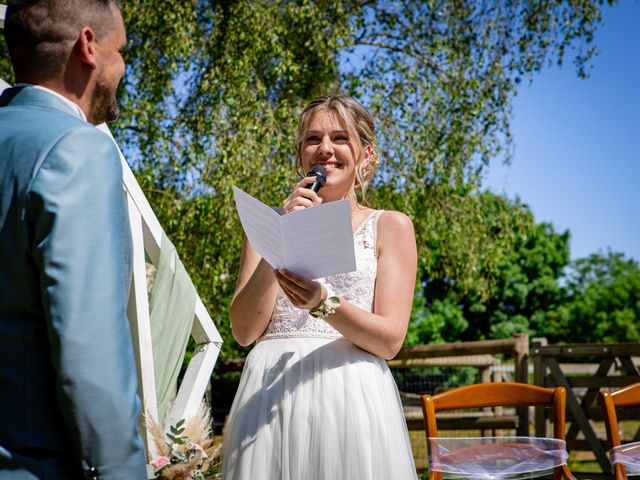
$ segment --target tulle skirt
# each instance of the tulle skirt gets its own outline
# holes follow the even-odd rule
[[[346,339],[287,338],[263,340],[256,345],[247,357],[237,393],[225,428],[223,451],[223,478],[227,480],[342,480],[404,480],[417,478],[409,438],[397,388],[385,361],[356,347]]]

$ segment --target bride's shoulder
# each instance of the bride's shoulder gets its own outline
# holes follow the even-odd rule
[[[413,224],[410,218],[404,213],[397,211],[385,210],[379,215],[377,229],[377,242],[380,247],[384,248],[385,245],[390,245],[394,248],[408,248],[412,245],[415,245],[415,236]]]
[[[378,232],[379,234],[385,231],[389,231],[397,233],[409,233],[413,234],[413,224],[410,218],[402,212],[390,210],[385,210],[380,213],[378,221]]]
[[[397,249],[403,250],[416,248],[415,234],[412,221],[406,214],[398,211],[384,211],[379,215],[377,230],[377,244],[382,252],[390,248],[395,251]]]

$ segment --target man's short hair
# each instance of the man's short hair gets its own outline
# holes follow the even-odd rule
[[[61,74],[82,28],[91,27],[99,38],[112,28],[114,20],[112,7],[121,8],[121,0],[9,0],[5,21],[4,32],[10,56],[16,75],[26,74],[30,77],[34,76],[41,80],[48,80]]]

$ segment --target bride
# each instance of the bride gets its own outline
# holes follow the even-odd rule
[[[311,280],[283,270],[276,271],[245,242],[242,254],[238,283],[230,311],[233,335],[242,346],[257,342],[248,356],[225,430],[223,450],[223,479],[288,479],[293,480],[388,479],[417,479],[411,448],[397,388],[385,361],[395,356],[403,343],[411,310],[416,277],[417,255],[412,221],[401,212],[374,210],[364,205],[366,189],[379,163],[372,116],[351,97],[334,95],[311,100],[301,115],[295,145],[299,167],[307,172],[315,165],[323,165],[327,170],[326,185],[317,193],[306,187],[315,179],[303,178],[282,204],[282,214],[342,199],[349,199],[357,271]]]

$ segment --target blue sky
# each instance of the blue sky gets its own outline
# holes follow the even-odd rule
[[[576,259],[608,248],[640,261],[640,0],[621,0],[617,6],[604,8],[604,23],[596,33],[595,41],[601,52],[595,57],[589,79],[579,80],[571,60],[560,67],[551,67],[534,76],[531,83],[522,85],[514,101],[512,124],[515,148],[511,164],[506,166],[496,161],[491,166],[484,185],[492,191],[519,198],[531,207],[537,222],[551,222],[558,231],[570,230],[571,234],[571,258]]]

